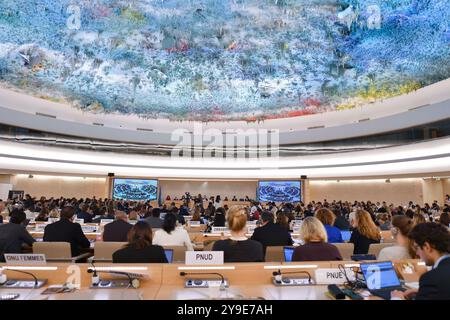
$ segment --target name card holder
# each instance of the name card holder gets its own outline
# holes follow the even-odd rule
[[[83,227],[82,225],[82,231],[85,233],[92,233],[97,232],[97,226],[84,225]]]
[[[80,219],[76,218],[78,219],[74,219],[74,223],[84,224],[84,219]]]
[[[101,219],[100,221],[100,225],[105,225],[113,222],[115,220],[113,219]]]
[[[6,263],[7,264],[18,264],[35,265],[39,265],[46,264],[46,256],[43,254],[9,254],[5,253],[4,255]]]
[[[343,272],[340,270],[336,268],[320,268],[316,270],[315,271],[315,277],[317,284],[344,284],[347,280]],[[345,268],[346,273],[348,278],[351,282],[355,280],[355,275],[354,271],[350,268]]]
[[[212,227],[211,233],[219,234],[222,233],[229,233],[229,229],[226,227]]]
[[[224,264],[224,255],[223,251],[186,251],[185,256],[185,261],[187,265],[220,265]]]

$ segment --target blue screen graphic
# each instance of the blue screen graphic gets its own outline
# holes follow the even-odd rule
[[[258,188],[259,201],[264,202],[272,201],[275,202],[301,202],[301,181],[260,181]]]
[[[284,251],[285,262],[290,262],[292,261],[292,257],[294,250],[295,249],[290,247],[286,247],[285,246]]]
[[[396,286],[400,286],[400,282],[398,277],[394,269],[391,261],[387,261],[389,262],[385,262],[362,264],[360,265],[362,273],[363,273],[368,289],[374,290]]]
[[[114,179],[113,190],[113,200],[129,200],[138,201],[157,200],[158,180],[131,179]]]
[[[348,242],[350,240],[352,232],[350,231],[341,231],[342,240],[345,242]]]
[[[173,249],[165,249],[165,251],[164,249],[165,253],[168,263],[172,263],[173,261]]]

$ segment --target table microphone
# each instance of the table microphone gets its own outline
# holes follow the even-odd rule
[[[220,277],[221,278],[221,282],[220,289],[222,291],[226,289],[225,283],[225,279],[223,275],[219,273],[213,272],[190,273],[184,272],[180,272],[180,274],[178,275],[185,277],[183,276],[190,275],[216,275]]]
[[[5,267],[1,268],[0,269],[0,285],[3,285],[7,283],[7,275],[2,273],[3,270],[7,270],[16,272],[24,274],[29,275],[33,278],[34,282],[34,288],[37,288],[39,284],[37,277],[33,274],[33,273],[20,270],[13,269]]]
[[[335,284],[332,284],[328,285],[328,292],[337,300],[341,300],[346,298],[346,296],[344,292],[336,285]]]

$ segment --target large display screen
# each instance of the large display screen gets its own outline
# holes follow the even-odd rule
[[[158,180],[136,179],[114,179],[113,184],[113,200],[129,200],[138,201],[157,200]]]
[[[301,181],[259,181],[258,190],[259,201],[264,202],[272,201],[275,202],[301,202]]]

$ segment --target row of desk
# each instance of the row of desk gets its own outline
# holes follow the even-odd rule
[[[272,282],[273,272],[278,270],[285,271],[308,271],[315,280],[315,270],[322,268],[337,268],[339,264],[343,264],[347,267],[357,267],[358,263],[352,261],[346,262],[334,262],[325,262],[283,263],[279,264],[267,263],[228,263],[218,266],[190,266],[179,264],[96,264],[96,269],[101,271],[114,269],[120,271],[138,273],[148,277],[140,281],[140,287],[136,289],[94,289],[90,288],[91,274],[86,271],[93,266],[89,264],[78,264],[50,263],[40,266],[24,266],[0,265],[0,267],[16,268],[33,273],[38,279],[48,279],[47,285],[38,289],[30,289],[0,288],[0,294],[15,292],[20,294],[18,299],[27,300],[189,300],[212,300],[216,299],[235,300],[247,299],[274,300],[322,300],[331,299],[326,295],[327,285],[312,285],[283,287],[275,286]],[[228,280],[229,286],[226,290],[221,290],[217,287],[207,288],[184,288],[186,278],[218,279],[209,275],[180,276],[181,271],[194,273],[215,272],[221,273]],[[408,275],[406,281],[411,282],[418,281],[420,274],[427,270],[417,259],[407,261],[394,261],[395,268],[400,268],[406,264],[413,266],[413,273]],[[41,294],[48,286],[61,285],[71,280],[75,283],[79,283],[79,289],[69,293]],[[29,279],[31,278],[11,270],[3,270],[9,279]],[[98,273],[103,280],[117,279],[117,276],[104,273]],[[371,295],[368,299],[375,299]]]

